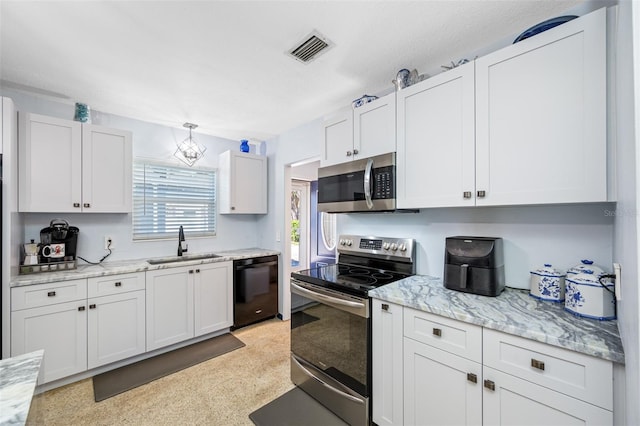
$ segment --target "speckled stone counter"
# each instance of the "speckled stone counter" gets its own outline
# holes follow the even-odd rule
[[[76,279],[96,277],[109,275],[130,273],[169,268],[180,266],[191,266],[199,264],[229,261],[241,259],[281,254],[277,251],[257,248],[250,248],[209,253],[186,254],[179,262],[155,264],[148,263],[146,259],[141,259],[125,261],[105,262],[99,265],[82,265],[74,270],[34,273],[36,274],[20,275],[12,278],[10,285],[12,287],[39,284]],[[155,260],[168,261],[176,258],[172,256],[167,258],[155,258]],[[200,258],[207,255],[217,255],[213,258]]]
[[[26,422],[37,381],[40,367],[44,354],[43,350],[33,352],[0,361],[0,424],[5,425],[24,425]]]
[[[474,295],[446,289],[441,279],[425,276],[413,276],[378,288],[369,292],[369,296],[393,303],[496,330],[620,363],[624,363],[624,354],[616,321],[601,321],[578,317],[564,310],[564,304],[540,301],[529,296],[527,290],[507,289],[497,297]]]

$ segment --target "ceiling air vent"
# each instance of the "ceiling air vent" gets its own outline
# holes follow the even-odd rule
[[[290,55],[300,62],[307,63],[313,60],[323,52],[324,52],[334,45],[325,37],[316,31],[314,31],[303,39],[303,41],[287,52]]]

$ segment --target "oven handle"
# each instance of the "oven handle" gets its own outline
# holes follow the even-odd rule
[[[330,303],[354,308],[363,309],[366,307],[363,303],[349,301],[322,294],[309,290],[298,285],[293,282],[290,282],[290,285],[300,292],[312,299],[319,301],[324,301]]]
[[[364,192],[366,204],[368,209],[372,209],[373,205],[371,193],[371,175],[373,164],[373,159],[369,158],[367,162],[364,174]]]
[[[306,368],[298,361],[296,359],[294,355],[291,358],[301,370],[311,378],[315,379],[317,381],[325,387],[335,393],[354,402],[361,404],[365,404],[363,400],[353,396],[338,389],[330,385],[319,378]]]

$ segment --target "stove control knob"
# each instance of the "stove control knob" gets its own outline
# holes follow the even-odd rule
[[[390,246],[391,245],[387,242],[386,241],[383,245],[383,249],[386,250],[388,250]]]
[[[396,251],[398,247],[399,246],[395,243],[392,243],[391,245],[391,249],[392,251]]]
[[[347,240],[345,241],[347,246],[351,246],[352,244],[352,240]]]
[[[343,246],[345,245],[345,241],[344,239],[340,239],[339,244]]]
[[[406,252],[407,248],[405,244],[403,243],[399,245],[399,250],[404,252],[405,250]]]

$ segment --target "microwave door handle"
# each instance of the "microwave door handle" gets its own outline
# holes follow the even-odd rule
[[[366,204],[368,209],[372,209],[373,205],[371,193],[371,175],[373,164],[373,159],[369,158],[367,162],[364,174],[364,191]]]

